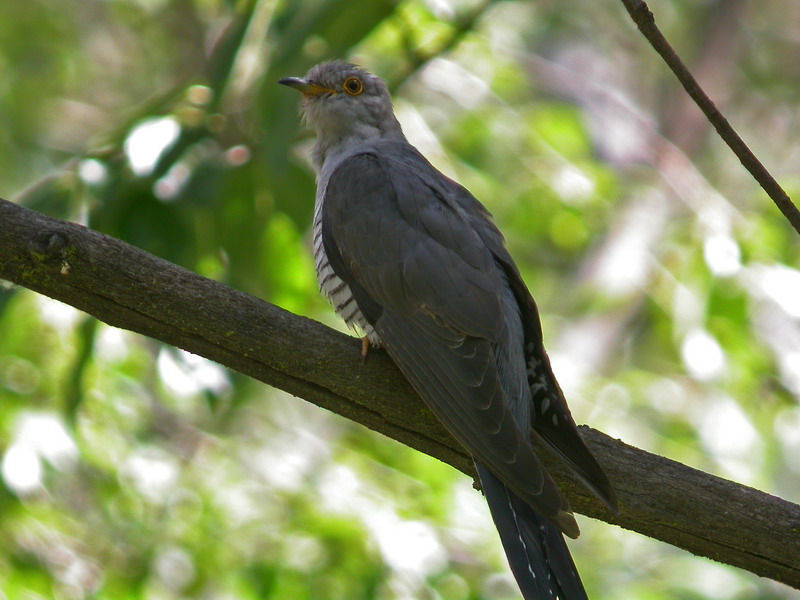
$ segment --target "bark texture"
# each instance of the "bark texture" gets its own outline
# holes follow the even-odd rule
[[[474,477],[471,460],[425,407],[383,351],[372,351],[364,364],[360,359],[360,341],[158,258],[128,244],[78,225],[54,219],[0,199],[0,277],[78,308],[111,325],[134,331],[205,357],[351,419],[447,463]],[[630,446],[584,426],[580,431],[605,469],[620,498],[620,515],[611,514],[541,444],[538,451],[577,512],[627,528],[701,555],[800,588],[800,506]]]

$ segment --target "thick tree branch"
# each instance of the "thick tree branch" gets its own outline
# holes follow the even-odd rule
[[[625,7],[641,32],[663,59],[679,80],[689,95],[703,112],[720,136],[777,206],[797,232],[800,233],[800,212],[785,192],[720,112],[683,63],[656,25],[654,17],[644,0],[622,0]]]
[[[359,341],[160,259],[127,244],[78,225],[48,217],[0,199],[0,277],[72,305],[112,325],[135,331],[206,357],[349,418],[473,475],[470,459],[431,415],[385,354],[375,350],[362,365]],[[688,550],[800,588],[800,506],[762,492],[739,485],[627,445],[586,427],[581,432],[607,471],[620,497],[620,515],[612,515],[572,477],[562,464],[540,446],[540,453],[578,512],[645,534]]]

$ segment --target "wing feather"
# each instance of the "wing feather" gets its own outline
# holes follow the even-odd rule
[[[387,351],[434,413],[453,435],[474,456],[542,515],[556,522],[563,520],[570,509],[553,481],[533,452],[525,435],[514,419],[497,376],[490,344],[484,340],[466,339],[464,345],[476,347],[472,357],[464,359],[465,352],[455,351],[433,337],[424,334],[416,321],[430,319],[423,315],[411,322],[386,309],[379,320],[377,327]],[[476,371],[485,375],[479,379],[475,376]],[[427,328],[436,327],[429,322]]]
[[[556,378],[553,374],[549,359],[542,342],[542,334],[538,309],[513,260],[504,245],[502,235],[492,223],[486,210],[468,191],[458,184],[451,181],[452,196],[470,217],[470,224],[501,266],[519,305],[525,334],[525,350],[529,381],[532,392],[531,426],[570,466],[586,485],[604,501],[612,511],[618,511],[616,494],[602,468],[586,446],[578,430]]]
[[[365,313],[392,358],[435,414],[461,443],[539,513],[576,533],[568,505],[530,447],[526,428],[517,423],[498,373],[494,346],[506,325],[501,297],[507,285],[492,255],[470,225],[462,208],[448,200],[444,191],[430,188],[424,171],[427,161],[416,169],[370,152],[347,159],[332,175],[327,185],[323,222],[323,240],[332,267],[350,286],[358,303],[373,307]]]

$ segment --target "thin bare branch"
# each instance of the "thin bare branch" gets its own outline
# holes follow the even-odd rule
[[[638,28],[671,69],[691,97],[703,112],[725,142],[773,201],[798,233],[800,233],[800,212],[785,192],[720,112],[692,75],[658,28],[652,13],[644,0],[621,0]]]

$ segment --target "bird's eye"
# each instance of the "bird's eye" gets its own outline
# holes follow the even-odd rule
[[[358,77],[352,76],[347,78],[344,82],[342,86],[345,92],[350,95],[354,96],[358,95],[362,93],[364,88],[363,83]]]

